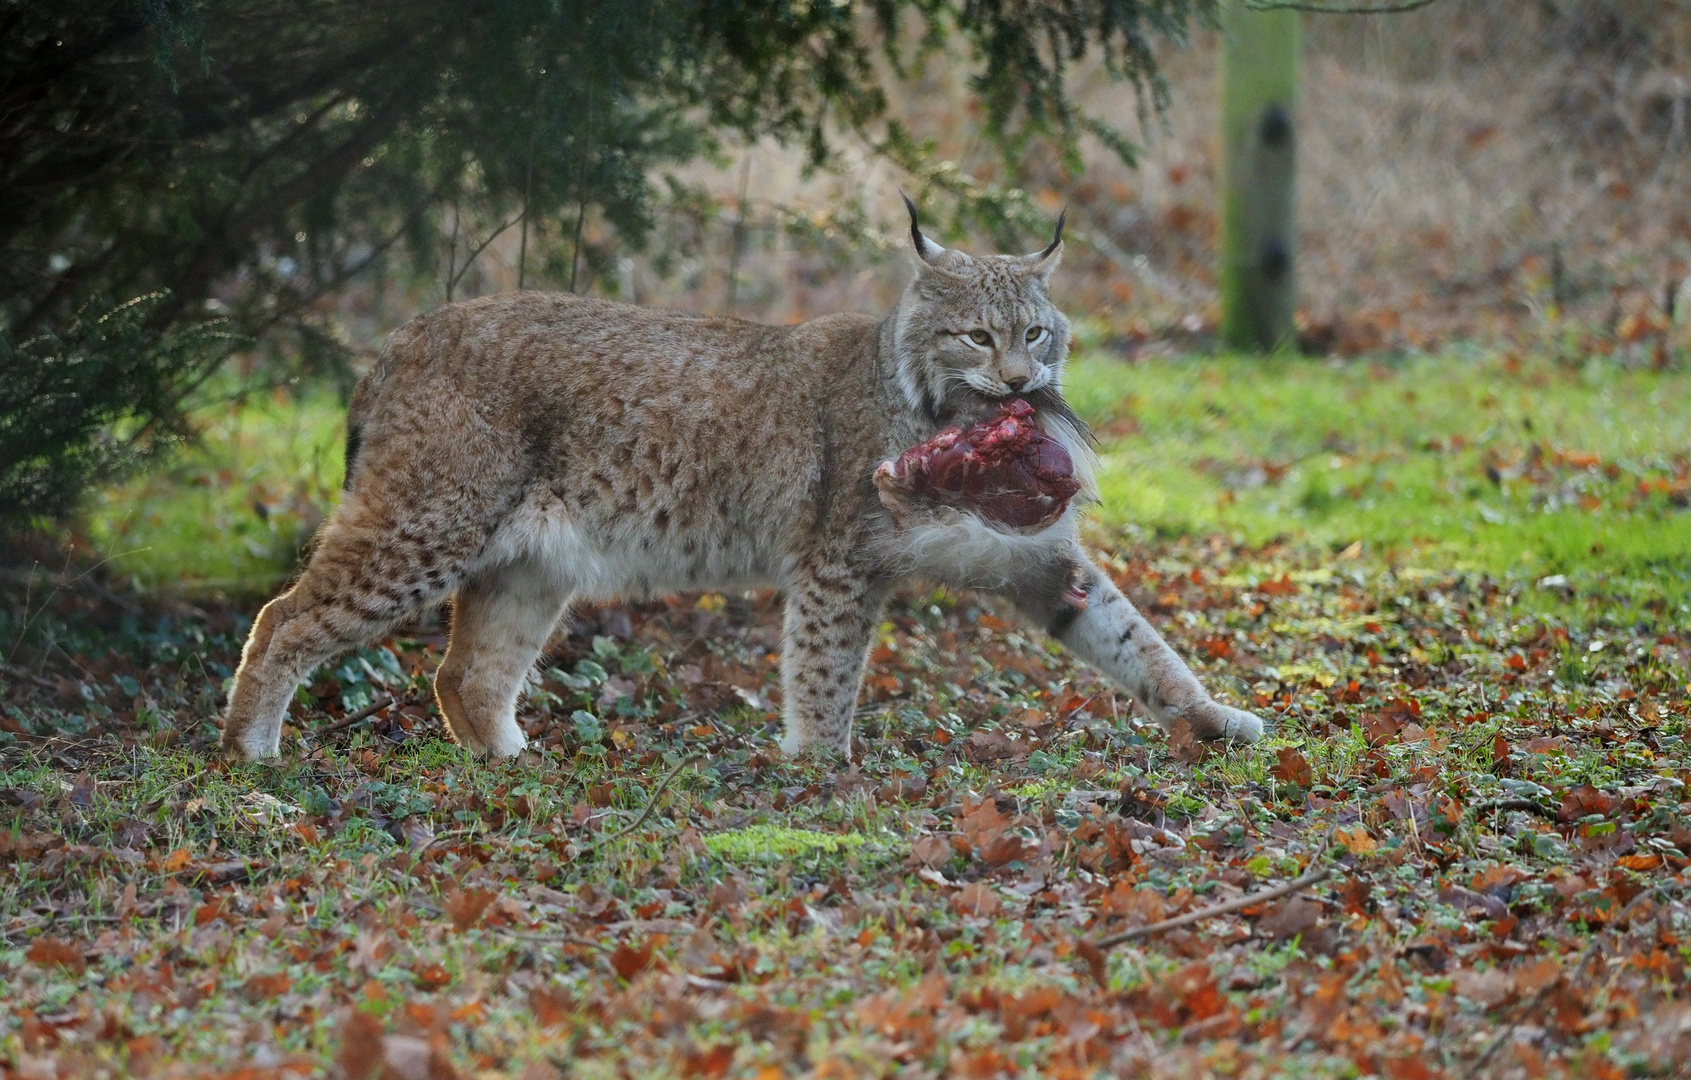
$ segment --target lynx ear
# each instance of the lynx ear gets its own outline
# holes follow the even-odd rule
[[[1043,283],[1047,282],[1060,263],[1063,249],[1063,233],[1066,220],[1066,207],[1061,213],[1056,224],[1054,239],[1046,248],[1039,252],[1024,257],[1024,263],[1029,273],[1035,276]]]
[[[910,231],[915,250],[922,263],[931,268],[939,269],[934,261],[945,253],[945,249],[925,237],[920,229],[917,207],[907,194],[900,192],[910,217]]]

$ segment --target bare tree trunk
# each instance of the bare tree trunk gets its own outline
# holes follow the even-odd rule
[[[1294,120],[1298,79],[1299,25],[1297,12],[1248,10],[1243,0],[1226,0],[1222,10],[1223,44],[1220,70],[1222,114],[1221,260],[1219,282],[1222,305],[1221,335],[1228,345],[1242,350],[1269,351],[1292,342],[1294,336],[1295,280],[1295,233],[1294,218],[1295,140]]]

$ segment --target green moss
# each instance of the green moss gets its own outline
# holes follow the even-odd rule
[[[768,824],[760,824],[741,829],[712,835],[705,837],[706,847],[714,854],[732,861],[782,861],[813,853],[832,854],[861,847],[867,842],[867,838],[857,833],[832,834]]]

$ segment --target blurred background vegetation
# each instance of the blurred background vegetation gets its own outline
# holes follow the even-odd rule
[[[1107,128],[1075,110],[1066,88],[1068,68],[1090,58],[1158,97],[1150,34],[1180,37],[1207,0],[1111,0],[1064,6],[881,0],[865,12],[841,3],[542,0],[136,2],[9,3],[0,18],[0,355],[0,520],[15,522],[65,515],[86,487],[185,433],[183,407],[238,357],[245,374],[351,382],[354,350],[418,307],[500,286],[604,287],[610,263],[643,251],[664,209],[703,216],[709,193],[669,170],[763,138],[789,149],[805,171],[828,164],[846,137],[910,165],[929,156],[888,110],[887,85],[950,49],[967,58],[979,129],[1009,157],[1036,139],[1071,149],[1083,127]],[[494,260],[512,267],[516,278],[495,281]]]
[[[1426,547],[1530,582],[1583,573],[1631,581],[1639,603],[1680,604],[1685,596],[1689,303],[1691,10],[1672,0],[1445,1],[1394,16],[1304,15],[1298,130],[1299,347],[1320,362],[1217,356],[1218,40],[1212,4],[1142,0],[1063,5],[980,3],[772,4],[539,2],[99,4],[12,4],[0,40],[0,505],[9,564],[75,563],[150,589],[249,598],[285,579],[339,491],[341,400],[391,328],[437,303],[519,287],[558,289],[783,323],[834,310],[885,311],[903,282],[899,187],[919,197],[944,240],[982,250],[1033,245],[1066,206],[1071,232],[1059,299],[1083,326],[1073,393],[1102,434],[1110,476],[1105,526],[1366,547],[1412,559]]]

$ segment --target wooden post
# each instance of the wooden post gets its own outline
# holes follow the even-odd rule
[[[1228,345],[1242,350],[1269,351],[1290,344],[1294,340],[1295,278],[1295,113],[1298,77],[1299,17],[1295,10],[1251,11],[1242,0],[1225,0],[1222,9],[1222,55],[1220,69],[1222,113],[1221,261],[1219,279],[1222,308],[1221,336]]]

